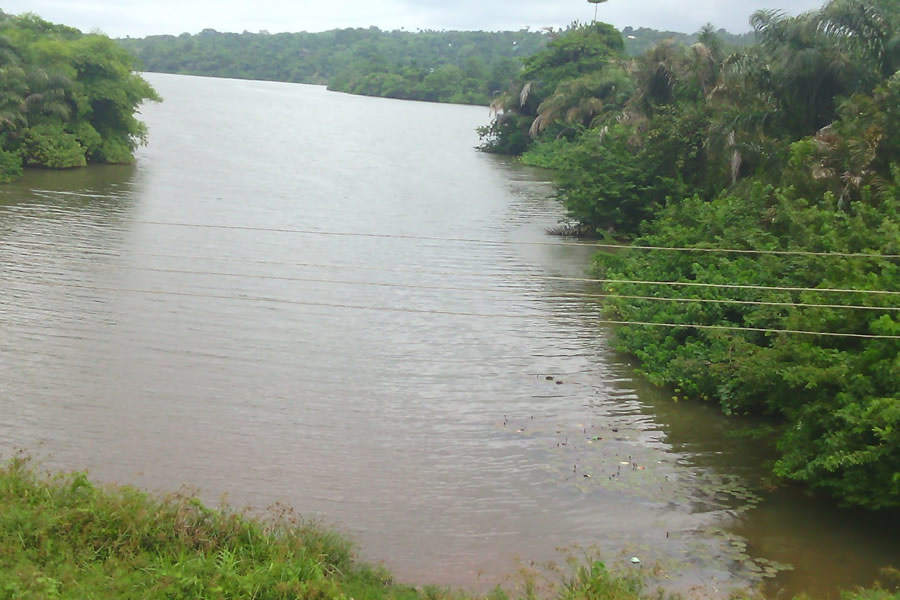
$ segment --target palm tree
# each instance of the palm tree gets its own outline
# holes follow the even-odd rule
[[[635,91],[626,108],[626,120],[637,121],[651,117],[656,107],[673,103],[680,86],[684,81],[684,77],[689,71],[689,62],[684,48],[670,41],[664,41],[630,63],[630,70],[635,82]]]
[[[537,117],[533,121],[529,133],[534,138],[554,123],[562,121],[575,126],[590,126],[603,114],[621,110],[625,103],[634,91],[634,85],[626,71],[618,66],[611,66],[601,71],[584,75],[576,79],[565,81],[559,85],[554,93],[540,104]]]
[[[529,129],[534,127],[541,105],[556,92],[561,83],[568,82],[602,71],[605,67],[618,61],[624,49],[620,35],[612,26],[602,23],[580,25],[576,23],[549,42],[544,50],[523,60],[524,68],[520,77],[506,92],[497,96],[490,107],[495,116],[491,125],[479,130],[481,137],[487,141],[480,147],[490,151],[521,153],[531,141],[528,135]],[[591,102],[586,92],[582,91],[579,95],[582,112],[587,115],[599,108],[595,102]],[[549,120],[543,118],[538,124],[539,129],[553,121],[555,117]],[[515,143],[509,144],[509,149],[505,149],[504,138],[515,139]],[[562,94],[554,103],[548,104],[545,108],[561,101]],[[570,91],[580,86],[570,86]]]
[[[711,24],[705,24],[698,33],[698,42],[691,46],[693,56],[693,70],[699,86],[706,95],[721,83],[722,68],[725,58],[725,49],[722,39],[715,31]]]
[[[852,50],[863,60],[871,73],[877,75],[877,79],[886,79],[900,69],[900,10],[887,10],[889,3],[872,0],[833,0],[821,10],[816,20],[819,30],[839,44]]]
[[[736,183],[749,164],[758,166],[772,157],[783,129],[781,122],[782,114],[777,100],[770,90],[771,75],[767,60],[757,50],[734,52],[722,62],[719,83],[707,93],[706,97],[714,116],[712,120],[706,143],[706,152],[711,162],[725,165],[732,184]]]
[[[767,64],[769,92],[776,98],[783,115],[782,123],[796,139],[811,134],[830,123],[836,117],[836,97],[854,92],[857,86],[857,67],[849,54],[821,31],[817,13],[809,13],[796,17],[789,17],[779,11],[756,11],[750,21],[756,31],[762,52]]]
[[[588,2],[594,4],[595,6],[595,13],[593,21],[596,22],[598,14],[598,10],[599,6],[600,3],[604,3],[608,0],[588,0]]]
[[[23,101],[23,108],[27,118],[31,121],[43,115],[59,118],[64,121],[68,120],[71,113],[71,108],[66,100],[66,95],[71,86],[69,79],[61,74],[50,74],[41,69],[34,69],[27,74],[28,92]]]
[[[24,117],[22,110],[22,105],[27,89],[25,73],[19,64],[19,57],[13,44],[6,36],[0,35],[0,132],[10,129],[15,129],[23,123]]]
[[[66,94],[72,83],[65,76],[58,74],[51,74],[37,67],[24,69],[14,45],[6,36],[0,35],[0,130],[15,131],[26,126],[45,115],[57,117],[65,121],[70,117],[70,107],[66,100]]]
[[[900,77],[895,76],[877,88],[873,94],[857,94],[843,102],[840,109],[841,118],[833,124],[820,130],[814,138],[814,151],[807,156],[807,162],[812,178],[830,190],[837,199],[839,208],[847,208],[850,201],[864,198],[863,190],[869,187],[875,200],[893,198],[888,181],[900,158],[900,147],[893,140],[900,124],[900,114],[896,109],[900,104]]]

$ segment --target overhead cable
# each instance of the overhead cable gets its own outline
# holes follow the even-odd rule
[[[111,265],[115,268],[145,272],[240,278],[340,285],[348,285],[441,291],[455,291],[489,293],[504,292],[518,292],[518,288],[483,288],[467,286],[439,286],[383,282],[324,279],[316,278],[223,272]],[[691,302],[721,304],[765,306],[801,308],[853,309],[863,310],[900,311],[900,307],[884,307],[855,305],[803,303],[737,300],[729,299],[677,298],[640,295],[627,295],[611,293],[554,292],[550,294],[557,297],[621,299],[666,302]]]
[[[87,290],[188,297],[193,297],[228,300],[266,302],[284,304],[369,311],[424,314],[487,318],[534,319],[534,315],[496,313],[492,314],[399,307],[372,306],[338,303],[315,302],[258,296],[242,295],[238,296],[157,290],[92,286],[70,283],[48,282],[41,285]],[[594,319],[595,324],[616,325],[631,325],[655,327],[731,331],[818,336],[841,338],[886,339],[900,340],[900,335],[888,335],[830,332],[824,332],[801,330],[712,325],[644,322],[601,319]]]
[[[722,248],[664,247],[633,245],[623,245],[593,242],[531,241],[505,240],[490,240],[475,238],[427,236],[406,234],[392,234],[357,232],[345,232],[253,226],[187,223],[145,220],[131,221],[138,224],[161,226],[266,232],[343,237],[354,237],[466,243],[476,243],[492,245],[568,246],[592,247],[614,250],[631,250],[745,254],[766,255],[835,257],[881,259],[900,259],[900,254],[887,254],[840,252],[827,252]]]
[[[721,284],[698,282],[667,282],[640,280],[605,279],[546,275],[538,273],[514,272],[517,277],[556,281],[593,283],[676,286],[703,287],[723,289],[741,289],[745,290],[864,294],[887,295],[900,295],[900,291],[832,288],[791,287],[732,284]],[[155,253],[129,252],[130,255],[182,260],[198,260],[280,266],[372,271],[421,274],[439,276],[497,277],[498,273],[451,270],[447,271],[398,267],[382,267],[370,265],[348,264],[336,264],[266,260],[224,257],[171,255]],[[95,249],[81,247],[80,250],[105,256],[120,257],[119,253],[99,251]],[[37,246],[54,247],[48,244],[24,243],[29,246]]]

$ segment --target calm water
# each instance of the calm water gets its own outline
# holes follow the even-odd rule
[[[401,580],[483,588],[499,581],[522,561],[558,559],[557,547],[594,546],[612,563],[639,556],[646,568],[658,562],[662,580],[678,590],[698,586],[707,597],[760,579],[759,574],[791,562],[770,587],[832,595],[836,586],[870,582],[879,567],[900,562],[896,531],[862,513],[838,511],[789,491],[765,492],[760,485],[767,456],[756,445],[726,437],[729,424],[710,407],[676,403],[637,378],[626,360],[612,352],[589,283],[564,279],[583,277],[590,249],[539,244],[562,214],[546,175],[475,151],[475,127],[488,121],[487,109],[382,100],[336,94],[311,86],[148,75],[167,102],[143,110],[152,136],[135,167],[107,167],[65,172],[34,172],[0,192],[0,449],[28,448],[53,468],[88,469],[95,478],[166,491],[188,484],[213,501],[226,492],[232,504],[263,508],[279,500],[336,525],[359,542],[364,558],[385,562]]]

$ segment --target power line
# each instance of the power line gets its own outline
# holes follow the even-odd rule
[[[382,282],[338,280],[315,278],[207,271],[111,265],[115,268],[147,272],[227,277],[296,282],[363,286],[440,291],[462,291],[492,293],[519,291],[514,288],[484,288],[465,286],[437,286]],[[764,301],[752,301],[725,299],[679,298],[635,295],[583,293],[579,292],[559,292],[551,295],[561,297],[621,299],[666,302],[690,302],[722,304],[806,308],[849,309],[891,311],[900,311],[900,307],[883,307],[856,305],[802,303]]]
[[[636,280],[627,280],[595,279],[594,281],[603,283],[624,284],[637,284],[650,285],[706,287],[722,289],[737,289],[779,291],[812,292],[839,293],[860,293],[886,295],[900,295],[900,291],[870,290],[837,289],[829,288],[814,288],[792,287],[764,286],[729,284],[713,284],[697,282],[667,282]]]
[[[543,280],[590,283],[704,287],[719,289],[740,289],[745,290],[867,294],[886,295],[900,295],[900,291],[797,287],[747,285],[733,284],[718,284],[698,282],[665,282],[641,280],[625,280],[559,276],[530,273],[516,273],[516,277],[524,277]],[[423,269],[396,267],[381,267],[369,265],[334,264],[320,263],[273,261],[257,259],[199,256],[186,256],[139,252],[130,252],[131,255],[182,260],[202,260],[278,266],[290,266],[316,268],[343,269],[421,274],[443,276],[498,277],[495,273],[464,271],[438,271]],[[120,257],[119,253],[97,251],[94,249],[81,247],[79,249],[107,256]],[[52,244],[23,243],[28,246],[54,248]]]
[[[131,221],[137,224],[160,226],[233,230],[343,237],[355,237],[467,243],[477,243],[493,245],[571,246],[590,247],[607,249],[715,253],[729,253],[763,255],[802,256],[824,256],[853,258],[898,259],[900,254],[888,254],[766,250],[705,248],[664,247],[631,245],[627,246],[592,242],[565,242],[543,241],[488,240],[475,238],[424,236],[405,234],[389,234],[327,231],[230,225],[181,223],[158,221]]]
[[[156,290],[121,288],[112,288],[68,283],[49,282],[41,284],[59,287],[90,290],[187,297],[194,297],[229,300],[268,302],[294,305],[374,311],[488,318],[533,319],[533,315],[509,314],[499,313],[491,314],[455,311],[390,307],[304,301],[258,296],[235,296]],[[632,325],[671,328],[681,328],[709,330],[791,334],[830,337],[874,339],[893,339],[900,340],[900,335],[884,335],[810,331],[806,330],[776,329],[713,325],[686,324],[596,319],[594,323],[609,325]]]

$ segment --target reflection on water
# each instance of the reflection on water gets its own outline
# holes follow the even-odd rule
[[[137,166],[36,173],[0,191],[0,448],[36,448],[54,468],[89,468],[95,477],[165,490],[188,483],[213,500],[226,491],[235,504],[262,507],[279,500],[337,524],[359,541],[366,558],[385,561],[401,579],[473,586],[490,585],[522,560],[557,559],[556,546],[594,545],[609,558],[640,556],[644,564],[659,563],[662,580],[676,589],[702,585],[710,596],[794,564],[775,584],[832,593],[837,585],[870,582],[877,566],[899,561],[889,530],[787,492],[767,493],[760,486],[766,454],[756,444],[727,437],[731,424],[708,406],[677,404],[633,375],[633,367],[612,351],[595,302],[569,294],[592,292],[589,283],[553,278],[582,277],[590,254],[584,247],[535,245],[562,214],[544,174],[473,151],[473,129],[488,117],[480,108],[398,102],[333,94],[308,86],[153,75],[166,103],[145,108],[152,141]],[[287,230],[475,238],[486,243],[302,234]]]

